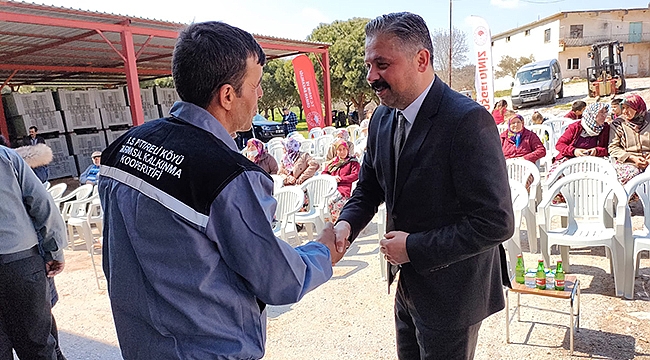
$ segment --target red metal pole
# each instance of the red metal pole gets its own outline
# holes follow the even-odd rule
[[[325,119],[324,123],[328,126],[332,126],[332,107],[331,100],[330,77],[330,71],[329,54],[327,48],[323,55],[323,88],[325,107]],[[359,115],[362,116],[362,114]]]
[[[10,141],[8,127],[4,110],[4,106],[0,106],[0,134],[2,134],[5,138],[7,142],[7,146],[10,146]],[[18,71],[19,70],[14,70],[11,75],[7,78],[0,88],[0,91],[7,85]]]
[[[122,48],[126,59],[125,64],[128,96],[129,96],[130,109],[134,126],[138,126],[144,124],[144,115],[142,105],[136,60],[136,56],[134,46],[133,39],[131,31],[127,29],[121,32]]]

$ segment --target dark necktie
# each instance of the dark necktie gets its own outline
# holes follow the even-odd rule
[[[398,111],[397,114],[397,128],[396,128],[394,141],[395,157],[396,161],[398,159],[404,144],[406,132],[405,130],[406,122],[407,121],[401,111]]]

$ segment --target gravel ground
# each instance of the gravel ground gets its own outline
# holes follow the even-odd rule
[[[396,359],[393,316],[393,294],[387,294],[386,282],[381,279],[376,226],[372,222],[360,238],[353,245],[346,256],[335,268],[332,280],[310,293],[298,304],[268,307],[267,359],[287,360],[296,359]],[[650,359],[650,262],[647,253],[642,257],[640,272],[635,284],[635,299],[630,301],[615,297],[613,280],[603,248],[571,249],[571,269],[581,282],[582,291],[580,329],[575,336],[574,357],[605,359]],[[68,359],[121,359],[104,280],[99,281],[102,289],[97,289],[90,257],[81,243],[66,252],[67,265],[64,272],[55,279],[61,300],[53,310],[59,326],[61,346]],[[542,359],[569,358],[569,316],[556,311],[568,312],[569,301],[523,295],[521,303],[535,308],[523,308],[520,321],[513,319],[510,330],[511,344],[505,343],[505,310],[484,320],[479,336],[475,359]],[[586,83],[566,84],[564,98],[554,105],[567,104],[586,96]],[[567,110],[556,107],[538,106],[519,110],[526,116],[535,111],[563,115]],[[650,79],[628,79],[629,91],[640,91],[650,88]],[[524,230],[522,235],[525,263],[531,268],[540,254],[529,254]],[[94,257],[101,276],[101,256]],[[635,228],[641,227],[642,219],[634,217]],[[552,264],[561,258],[558,252],[552,254]],[[511,296],[511,317],[517,297]],[[649,98],[650,91],[644,91],[644,97]]]

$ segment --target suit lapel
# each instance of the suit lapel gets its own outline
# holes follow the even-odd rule
[[[422,104],[403,147],[402,151],[398,160],[396,174],[394,189],[394,199],[397,199],[400,195],[404,185],[410,173],[419,151],[433,124],[434,118],[438,111],[442,95],[447,86],[436,76],[434,83]]]
[[[384,165],[383,167],[386,174],[386,183],[390,188],[386,190],[386,197],[387,197],[393,194],[393,190],[395,177],[395,164],[393,146],[393,141],[395,126],[393,121],[396,110],[391,108],[390,111],[386,111],[380,119],[380,128],[378,132],[379,140],[375,143],[379,144],[377,153],[377,157]]]

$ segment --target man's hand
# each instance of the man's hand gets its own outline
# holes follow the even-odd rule
[[[57,275],[63,271],[65,263],[54,260],[53,260],[46,263],[46,268],[47,276],[49,277],[53,277]]]
[[[385,238],[380,241],[380,251],[384,254],[384,258],[392,264],[394,265],[398,265],[410,262],[406,248],[406,240],[409,234],[401,231],[392,231],[384,235]]]
[[[328,247],[330,253],[332,265],[333,267],[342,257],[344,253],[337,252],[335,244],[336,237],[335,236],[334,228],[332,224],[328,222],[317,238],[316,241],[321,243]]]
[[[349,239],[351,231],[351,227],[349,223],[345,221],[338,222],[334,228],[334,232],[336,236],[336,249],[338,253],[344,254],[350,245]]]

